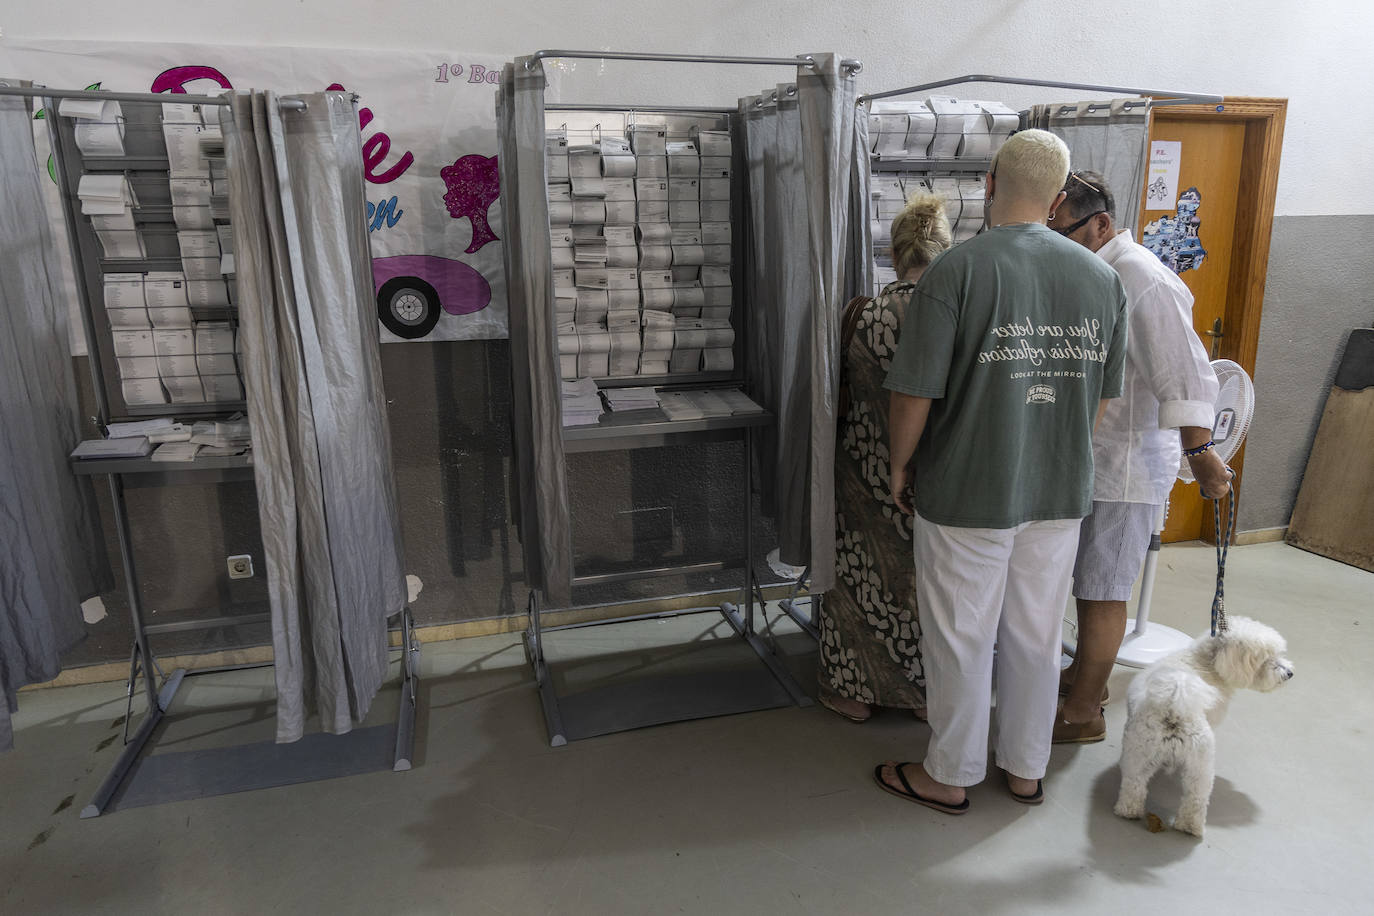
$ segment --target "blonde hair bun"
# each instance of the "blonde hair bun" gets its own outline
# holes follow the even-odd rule
[[[944,199],[938,195],[923,191],[910,195],[903,209],[893,221],[891,232],[893,261],[897,276],[902,277],[911,269],[924,267],[952,245],[952,234],[946,213]]]

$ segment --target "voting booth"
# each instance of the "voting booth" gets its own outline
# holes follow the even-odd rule
[[[529,586],[526,650],[536,674],[552,743],[669,721],[810,701],[757,633],[753,493],[777,526],[783,561],[809,567],[816,590],[833,582],[833,463],[839,313],[850,295],[868,282],[850,238],[856,185],[855,78],[860,64],[827,54],[788,59],[728,58],[556,51],[519,58],[504,68],[498,100],[502,197],[510,302],[518,520]],[[720,557],[711,567],[742,572],[739,602],[679,613],[719,612],[764,664],[758,676],[724,685],[707,679],[653,683],[633,692],[559,698],[544,651],[544,610],[572,606],[578,586],[608,580],[606,575],[580,576],[574,566],[567,454],[670,446],[707,440],[737,442],[743,451],[743,556]],[[747,65],[792,68],[796,81],[714,108],[547,105],[544,59],[569,57],[674,61],[695,66]],[[677,571],[657,568],[620,572],[620,578],[647,579]]]

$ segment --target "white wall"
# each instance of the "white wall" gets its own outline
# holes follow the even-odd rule
[[[41,4],[10,3],[0,15],[0,34],[13,40],[50,38],[363,48],[384,56],[389,49],[437,49],[435,64],[473,52],[510,56],[548,47],[779,56],[830,49],[865,61],[861,87],[869,92],[977,72],[1251,96],[1278,96],[1290,99],[1277,206],[1279,215],[1374,213],[1374,187],[1369,168],[1374,132],[1367,93],[1374,84],[1374,4],[1363,0],[1156,0],[1129,5],[1078,0],[862,0],[806,3],[783,0],[643,0],[629,3],[540,0],[230,0],[213,4],[142,0],[49,0]],[[584,63],[560,87],[564,101],[728,104],[737,96],[787,78],[785,70]],[[963,95],[1002,99],[1014,105],[1073,98],[1081,94],[972,85]]]

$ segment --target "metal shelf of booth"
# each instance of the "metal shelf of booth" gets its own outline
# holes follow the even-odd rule
[[[985,174],[991,167],[991,159],[923,159],[901,160],[884,160],[872,159],[870,163],[870,171],[877,172],[919,173],[938,172]]]
[[[149,457],[133,458],[71,459],[70,464],[74,474],[90,476],[116,474],[129,477],[124,483],[125,488],[154,487],[168,485],[248,481],[253,480],[252,457],[250,453],[236,456],[199,457],[189,462],[156,462]]]
[[[697,442],[738,439],[742,429],[767,425],[773,418],[772,414],[761,410],[755,413],[681,420],[672,420],[663,415],[662,419],[625,423],[615,423],[613,414],[608,415],[610,421],[599,424],[564,428],[563,435],[565,453],[578,453],[658,447],[690,441]]]
[[[573,577],[574,586],[738,568],[745,569],[742,605],[728,603],[544,628],[536,592],[530,591],[524,649],[535,673],[551,744],[560,747],[570,741],[660,724],[789,706],[809,706],[812,702],[754,628],[753,503],[748,497],[754,430],[772,423],[773,414],[761,410],[747,414],[674,421],[666,418],[566,428],[563,432],[565,453],[605,452],[714,441],[739,441],[745,446],[742,463],[745,495],[741,512],[744,529],[744,556],[737,559]],[[544,652],[543,633],[704,613],[718,613],[752,650],[764,667],[641,677],[634,681],[558,696]]]

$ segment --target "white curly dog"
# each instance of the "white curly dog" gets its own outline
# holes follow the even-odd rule
[[[1181,772],[1182,798],[1173,827],[1201,838],[1214,779],[1215,743],[1213,728],[1222,720],[1234,690],[1246,688],[1268,693],[1293,677],[1285,639],[1271,627],[1245,617],[1231,617],[1222,635],[1197,637],[1190,645],[1150,666],[1133,678],[1128,691],[1128,714],[1121,755],[1122,784],[1114,811],[1120,817],[1136,819],[1144,816],[1148,782],[1160,770]]]

